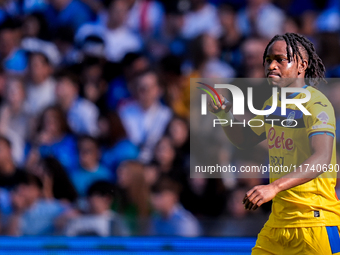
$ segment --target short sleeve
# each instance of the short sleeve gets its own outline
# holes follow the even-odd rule
[[[332,104],[327,100],[315,100],[308,105],[307,109],[312,115],[304,115],[304,119],[306,127],[307,134],[309,138],[314,135],[326,133],[334,137],[335,135],[335,126],[336,124],[334,110]]]

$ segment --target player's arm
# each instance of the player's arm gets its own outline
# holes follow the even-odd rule
[[[294,172],[288,174],[283,177],[276,180],[270,184],[266,185],[262,185],[256,186],[252,189],[247,192],[243,202],[245,204],[245,208],[250,210],[252,209],[254,210],[263,204],[271,200],[280,192],[308,182],[317,177],[324,172],[320,171],[320,172],[315,171],[317,165],[329,165],[331,161],[333,146],[333,137],[325,133],[317,135],[310,137],[310,146],[312,150],[312,155],[306,160],[301,164],[301,168]],[[314,171],[312,166],[314,165]]]
[[[257,144],[265,139],[265,134],[258,136],[247,124],[245,127],[242,125],[233,125],[232,127],[229,125],[222,125],[223,130],[228,138],[234,145],[240,149],[248,148]],[[231,115],[232,117],[230,110],[233,105],[229,102],[225,102],[225,98],[220,93],[221,102],[222,100],[222,106],[216,96],[215,97],[217,104],[216,106],[214,102],[211,98],[208,105],[209,112],[210,111],[221,119],[226,119],[230,124]],[[238,122],[238,120],[233,117],[233,122]]]

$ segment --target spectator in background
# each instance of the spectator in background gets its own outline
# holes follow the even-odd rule
[[[196,218],[179,203],[180,185],[171,179],[169,178],[163,177],[152,187],[151,194],[151,201],[153,206],[157,213],[152,216],[152,222],[150,234],[155,235],[180,236],[191,237],[200,236],[200,227],[198,222]]]
[[[42,199],[42,190],[43,186],[41,180],[34,175],[22,171],[19,180],[11,194],[12,208],[12,213],[9,218],[6,234],[13,236],[24,236],[47,235],[51,235],[55,233],[54,221],[57,217],[69,209],[68,207],[53,199]]]
[[[101,160],[104,165],[109,168],[112,174],[115,181],[116,181],[116,172],[119,165],[126,160],[132,160],[137,159],[139,153],[139,149],[132,143],[128,139],[124,128],[118,114],[116,112],[112,112],[107,115],[107,118],[101,121],[107,122],[107,128],[106,132],[102,134],[102,140],[105,141],[106,145],[103,149],[103,155]]]
[[[182,166],[185,167],[189,168],[190,160],[190,146],[189,125],[188,120],[182,118],[177,116],[175,116],[170,122],[167,128],[167,132],[166,132],[170,139],[175,149],[176,153],[176,155]]]
[[[25,17],[22,25],[22,29],[23,37],[26,38],[38,38],[42,40],[46,40],[50,39],[50,35],[47,22],[44,16],[44,14],[37,12],[35,12],[30,14]]]
[[[18,176],[21,171],[16,165],[14,161],[13,160],[11,149],[11,144],[9,140],[5,137],[4,136],[0,136],[0,187],[3,187],[9,189],[13,188],[16,184],[18,180]]]
[[[152,36],[160,30],[163,19],[163,10],[162,6],[158,1],[150,0],[134,0],[132,6],[129,11],[126,23],[128,27],[142,35],[146,39]]]
[[[11,141],[12,147],[13,158],[17,165],[23,165],[25,157],[25,153],[24,150],[26,141],[31,131],[31,125],[32,123],[29,118],[29,115],[24,104],[25,98],[25,90],[24,85],[22,80],[17,78],[11,78],[7,80],[6,99],[5,103],[1,105],[0,110],[0,133],[6,136]]]
[[[65,67],[75,64],[73,63],[78,63],[82,56],[76,48],[77,45],[75,44],[74,39],[74,33],[70,27],[66,26],[63,26],[59,28],[55,34],[55,39],[54,37],[53,41],[57,47],[59,52],[60,52],[61,56],[60,66],[67,66]]]
[[[210,233],[207,235],[212,235],[219,227],[218,219],[220,221],[222,215],[225,211],[226,201],[227,197],[227,193],[224,187],[223,183],[221,179],[204,178],[205,176],[196,175],[195,178],[188,178],[188,185],[184,187],[180,197],[180,201],[184,208],[192,213],[196,217],[201,221],[203,228],[204,226],[205,233]]]
[[[218,42],[216,38],[207,34],[202,34],[193,40],[191,44],[191,57],[194,70],[197,70],[200,74],[202,78],[232,78],[235,76],[235,72],[233,68],[228,64],[219,60],[220,50]]]
[[[151,188],[157,181],[161,175],[161,173],[157,162],[153,161],[148,164],[144,165],[144,178],[148,186],[149,187]]]
[[[298,21],[302,22],[301,23],[297,23],[299,31],[299,34],[303,34],[309,38],[313,38],[317,33],[316,19],[318,16],[316,12],[308,11],[303,13]],[[317,47],[320,48],[320,46]]]
[[[76,202],[78,195],[76,190],[71,181],[64,168],[58,160],[52,157],[48,157],[41,159],[36,169],[36,173],[41,179],[43,183],[43,197],[47,199],[56,199],[64,203],[72,204]]]
[[[142,43],[139,37],[132,32],[125,24],[128,12],[128,3],[123,0],[114,0],[109,4],[107,15],[102,20],[97,23],[91,23],[83,25],[78,31],[76,35],[76,40],[79,42],[83,41],[87,36],[91,35],[95,35],[100,37],[104,39],[105,45],[105,57],[110,61],[114,62],[118,62],[122,60],[126,53],[131,52],[135,52],[140,51],[142,47]]]
[[[263,39],[258,37],[252,37],[247,39],[246,39],[241,46],[242,61],[242,65],[241,68],[242,72],[238,74],[243,77],[252,78],[262,78],[264,77],[263,68],[263,55],[261,51],[266,45],[266,40]]]
[[[166,175],[170,177],[177,182],[181,184],[184,191],[188,187],[189,169],[189,165],[185,165],[181,157],[179,157],[174,146],[173,140],[167,135],[164,135],[160,140],[156,146],[154,152],[154,157],[153,161],[158,165],[158,169],[161,175]]]
[[[125,99],[136,96],[136,89],[133,83],[133,81],[136,75],[149,68],[150,66],[149,60],[145,56],[140,53],[127,53],[124,57],[121,63],[123,71],[122,74],[115,78],[109,82],[109,87],[107,93],[107,98],[106,102],[108,107],[113,110],[116,110],[120,103]]]
[[[148,70],[143,72],[136,77],[137,99],[127,102],[119,108],[119,115],[130,140],[136,145],[140,147],[141,151],[138,157],[144,162],[148,162],[151,160],[154,147],[164,133],[165,129],[171,118],[172,114],[171,110],[160,102],[161,90],[157,76],[155,72]]]
[[[165,95],[165,99],[167,103],[176,114],[185,118],[189,118],[190,106],[190,85],[185,78],[182,72],[182,62],[180,58],[174,55],[168,55],[161,59],[160,64],[160,79],[164,85]]]
[[[93,15],[89,7],[80,1],[76,0],[51,0],[49,5],[44,13],[47,21],[52,32],[56,32],[59,27],[64,26],[68,26],[72,28],[74,32],[84,23],[89,22],[93,19]]]
[[[182,34],[182,29],[184,21],[184,15],[190,7],[189,0],[174,0],[172,1],[163,1],[165,12],[161,28],[150,40],[147,45],[148,52],[150,56],[154,59],[158,60],[168,54],[173,54],[177,56],[185,56],[186,54],[187,41]]]
[[[52,76],[53,72],[53,66],[48,57],[42,53],[36,52],[32,52],[29,57],[29,62],[28,75],[29,81],[27,85],[27,98],[26,100],[27,108],[31,115],[36,116],[42,113],[45,108],[54,104],[56,100],[55,93],[56,87],[56,83]]]
[[[282,10],[277,7],[271,3],[271,0],[248,0],[245,8],[240,10],[237,17],[238,25],[242,35],[247,36],[258,36],[263,37],[269,39],[276,35],[282,33],[283,26],[285,19],[285,15]]]
[[[66,169],[69,174],[78,167],[78,160],[77,155],[78,155],[76,142],[74,137],[70,132],[65,115],[61,108],[57,106],[51,106],[45,109],[38,122],[37,129],[28,158],[27,163],[28,168],[32,169],[32,168],[36,167],[40,157],[44,158],[50,156],[55,157]]]
[[[105,166],[99,163],[100,157],[99,143],[92,137],[88,136],[84,136],[79,139],[78,142],[79,160],[80,168],[73,172],[71,176],[73,183],[75,186],[79,195],[85,197],[88,189],[93,183],[99,180],[105,180],[109,182],[113,182],[113,176],[109,169]]]
[[[8,18],[0,26],[0,60],[3,66],[6,71],[14,74],[18,74],[22,75],[25,71],[27,66],[27,58],[25,52],[20,48],[21,32],[19,21]]]
[[[219,6],[219,18],[222,28],[222,34],[219,40],[221,47],[221,51],[222,59],[233,66],[234,68],[238,69],[240,68],[241,60],[240,46],[245,38],[241,33],[238,26],[237,21],[237,14],[235,10],[230,6],[226,4]]]
[[[78,79],[72,72],[62,71],[56,75],[57,82],[56,93],[58,103],[67,115],[68,123],[73,132],[79,135],[87,135],[96,136],[98,133],[97,121],[99,114],[98,108],[91,102],[89,100],[79,97],[79,84]]]
[[[108,59],[114,62],[117,62],[121,60],[127,52],[133,52],[140,51],[142,47],[142,43],[139,37],[138,37],[125,27],[125,23],[127,18],[128,12],[128,6],[126,1],[120,0],[114,0],[110,5],[108,11],[108,17],[106,25],[107,29],[105,34],[106,42],[106,48],[105,52]]]
[[[154,152],[154,161],[159,165],[159,169],[161,173],[171,176],[175,180],[182,184],[182,185],[186,185],[186,174],[188,174],[189,168],[185,169],[180,160],[177,156],[175,148],[173,142],[169,136],[163,136],[159,141],[156,146]]]
[[[77,217],[69,221],[68,225],[66,226],[65,235],[68,236],[115,236],[124,236],[128,235],[128,230],[124,224],[123,220],[119,216],[118,214],[110,210],[110,207],[115,198],[114,197],[114,186],[110,182],[104,181],[96,181],[88,188],[87,195],[88,209],[84,214]]]
[[[182,36],[188,39],[192,39],[204,33],[210,35],[214,37],[219,37],[221,34],[221,26],[219,21],[217,12],[216,8],[205,0],[191,0],[191,11],[184,16],[184,24],[182,30]]]
[[[104,78],[104,70],[105,61],[95,57],[89,57],[84,60],[82,71],[82,80],[84,97],[91,102],[96,105],[101,113],[107,112],[106,99],[105,94],[107,91],[107,83]]]
[[[118,181],[118,191],[117,198],[113,205],[113,209],[124,216],[126,219],[130,229],[132,235],[145,234],[146,228],[145,224],[148,216],[150,215],[149,192],[149,188],[144,178],[144,172],[143,165],[136,161],[124,161],[119,167],[117,171]]]

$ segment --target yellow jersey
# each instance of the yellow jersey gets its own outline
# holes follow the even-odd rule
[[[335,115],[333,107],[327,98],[318,90],[310,86],[304,86],[311,94],[311,99],[306,103],[302,104],[312,115],[305,115],[294,104],[287,104],[286,115],[281,115],[281,102],[278,94],[278,105],[274,113],[267,116],[260,115],[253,118],[262,120],[265,124],[261,127],[252,127],[252,130],[258,135],[266,134],[269,151],[269,164],[273,170],[276,165],[276,171],[270,171],[270,183],[288,173],[282,171],[282,166],[290,172],[295,171],[303,171],[298,166],[312,155],[309,140],[311,136],[325,133],[334,137],[333,150],[330,164],[327,168],[322,170],[322,166],[308,166],[314,167],[315,171],[325,171],[316,178],[306,183],[278,193],[273,200],[272,209],[269,219],[265,225],[274,228],[328,226],[340,226],[340,203],[335,192],[336,179],[338,170],[336,163]],[[286,97],[296,99],[305,97],[305,93],[294,93]],[[263,110],[271,108],[272,104],[272,96],[264,103]],[[277,119],[273,122],[269,119]]]

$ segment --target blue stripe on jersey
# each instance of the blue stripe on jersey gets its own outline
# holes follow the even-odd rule
[[[296,92],[294,93],[293,93],[287,96],[287,99],[291,99],[300,94],[300,92]],[[301,88],[307,88],[308,85],[305,85]]]
[[[337,226],[327,226],[326,228],[327,230],[329,241],[331,248],[332,254],[334,254],[340,252],[340,237],[339,233],[338,228]]]
[[[295,116],[294,119],[297,120],[303,118],[303,112],[299,110],[294,110],[287,108],[286,109],[286,115],[281,115],[281,107],[277,107],[275,111],[269,115],[282,116],[280,117],[285,117],[289,116],[290,113],[294,111],[295,112]],[[271,108],[271,107],[272,106],[268,105],[263,109],[266,110],[267,110]]]
[[[324,131],[319,131],[321,132],[314,132],[309,135],[309,138],[315,135],[325,134],[326,133],[328,135],[333,137],[334,138],[335,137],[333,133]]]
[[[300,94],[300,92],[297,92],[293,93],[287,96],[287,99],[291,99],[295,97]],[[309,85],[305,85],[301,88],[307,88],[308,86]],[[281,101],[281,97],[279,97],[280,102]]]

